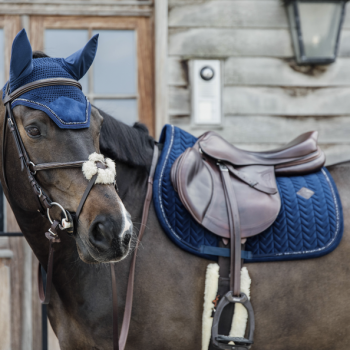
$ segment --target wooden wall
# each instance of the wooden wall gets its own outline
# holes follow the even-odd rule
[[[169,0],[168,33],[168,65],[169,121],[197,135],[210,128],[191,125],[191,92],[188,74],[189,60],[199,58],[213,58],[222,60],[223,80],[222,102],[224,116],[222,126],[214,128],[231,142],[243,148],[256,149],[267,149],[289,141],[301,133],[311,130],[320,130],[320,143],[326,152],[328,164],[350,159],[350,7],[345,19],[340,41],[339,56],[335,63],[327,66],[297,66],[295,61],[285,9],[280,0]]]

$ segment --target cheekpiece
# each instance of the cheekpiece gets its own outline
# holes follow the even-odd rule
[[[67,58],[52,58],[46,57],[33,59],[32,54],[32,49],[24,28],[18,33],[13,42],[11,56],[9,81],[5,85],[3,89],[3,97],[4,99],[7,84],[10,84],[10,93],[26,84],[43,79],[54,78],[65,78],[79,80],[83,77],[92,64],[96,54],[98,39],[98,34],[91,38],[85,47],[73,54]],[[84,94],[78,87],[63,85],[40,87],[25,93],[14,100],[11,104],[11,109],[18,105],[22,105],[45,112],[55,123],[59,127],[65,129],[79,129],[89,127],[90,123],[91,106],[90,103]]]

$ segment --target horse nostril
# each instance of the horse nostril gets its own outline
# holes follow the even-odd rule
[[[98,241],[102,241],[104,238],[105,231],[105,227],[102,223],[98,223],[97,228],[96,226],[96,230],[95,230],[93,235],[95,240]]]
[[[113,237],[113,230],[107,224],[107,226],[102,222],[96,222],[92,227],[90,231],[90,235],[89,239],[91,244],[101,251],[105,251],[109,249],[110,249],[112,243]]]
[[[123,239],[123,243],[126,245],[128,245],[131,239],[131,235],[130,233],[126,233]]]

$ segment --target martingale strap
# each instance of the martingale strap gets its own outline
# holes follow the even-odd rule
[[[156,167],[158,159],[158,155],[159,151],[158,147],[155,143],[154,149],[153,156],[148,182],[146,195],[144,203],[141,224],[138,238],[130,267],[128,283],[126,297],[125,308],[122,326],[119,341],[119,345],[114,343],[113,350],[124,350],[126,343],[128,335],[130,324],[133,300],[134,281],[136,264],[137,252],[141,241],[143,237],[147,222],[150,204],[152,199],[153,185],[153,180]],[[113,322],[113,339],[115,339],[115,334],[118,334],[118,324]],[[117,314],[116,303],[114,303],[115,309],[113,309],[113,320],[117,319]],[[116,284],[112,286],[116,289]]]

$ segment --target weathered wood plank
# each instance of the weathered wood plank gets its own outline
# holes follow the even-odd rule
[[[285,8],[281,1],[269,0],[254,0],[250,1],[234,0],[200,1],[175,0],[170,0],[169,21],[169,27],[202,27],[221,28],[225,27],[230,28],[236,27],[245,28],[288,28],[289,24]],[[350,5],[346,4],[347,9],[343,24],[343,28],[350,29],[350,14],[348,10]]]
[[[57,337],[53,330],[51,325],[49,321],[48,324],[48,349],[51,350],[60,350],[59,342]]]
[[[168,0],[155,0],[154,20],[155,34],[155,70],[155,135],[157,139],[161,132],[163,125],[168,122],[168,102],[167,83],[168,75],[167,77],[168,59],[167,55],[168,49]]]
[[[22,294],[23,268],[22,263],[23,257],[22,240],[25,238],[19,237],[12,237],[9,239],[10,243],[10,248],[13,252],[14,256],[10,263],[11,279],[11,290],[13,291],[11,297],[11,348],[16,350],[21,348],[21,321],[22,319],[21,314]]]
[[[204,4],[208,2],[212,2],[223,1],[221,0],[169,0],[169,7],[171,8],[178,5],[198,4],[202,3]],[[274,2],[278,2],[281,0],[268,0],[266,1]],[[246,0],[246,2],[255,2],[258,0]],[[231,0],[233,2],[240,1],[242,0]]]
[[[10,294],[11,296],[10,275],[10,268],[5,264],[6,259],[0,259],[0,350],[11,350],[11,301]]]
[[[254,85],[277,86],[324,87],[327,86],[350,86],[350,58],[338,58],[335,64],[324,66],[298,66],[293,60],[262,57],[231,57],[224,62],[224,85]],[[169,67],[177,65],[178,60],[172,60]],[[175,81],[175,78],[171,78],[171,82]],[[170,69],[171,74],[175,69]]]
[[[347,115],[350,110],[350,87],[328,88],[289,88],[255,87],[230,87],[225,88],[223,92],[223,99],[224,113],[234,115],[273,115],[296,116],[322,116]]]
[[[200,27],[221,28],[225,27],[229,28],[238,27],[242,28],[246,27],[259,28],[288,28],[289,25],[285,8],[281,2],[277,1],[266,1],[262,0],[252,1],[243,1],[221,0],[193,4],[189,3],[171,7],[169,13],[169,27]]]
[[[169,115],[189,115],[190,113],[190,95],[189,90],[182,88],[169,87],[169,106],[168,111]]]
[[[99,16],[140,16],[149,17],[152,13],[152,7],[147,5],[142,6],[128,5],[119,5],[118,2],[107,4],[89,4],[87,1],[84,5],[80,4],[69,3],[63,4],[57,4],[48,2],[44,5],[39,3],[30,3],[26,1],[22,1],[21,4],[13,4],[9,2],[4,3],[0,3],[0,13],[11,15],[17,14],[38,15],[71,15],[86,16],[90,15]]]
[[[8,237],[0,237],[0,249],[3,249],[8,247]]]
[[[290,57],[294,56],[291,41],[290,34],[288,29],[233,29],[202,28],[198,29],[190,29],[186,30],[172,29],[169,32],[169,55],[180,55],[190,57],[214,57],[225,58],[231,56],[259,56],[282,57]]]
[[[23,291],[23,242],[24,238],[20,237],[11,237],[9,240],[9,247],[13,252],[14,256],[10,263],[11,281],[11,289],[13,292],[11,296],[11,349],[20,349],[21,345],[21,326],[22,314],[21,310]],[[7,226],[7,232],[20,232],[17,222],[8,202],[6,200]]]
[[[224,85],[241,85],[280,86],[320,87],[331,86],[350,86],[350,58],[338,58],[335,64],[320,66],[298,66],[293,59],[287,59],[267,57],[231,57],[224,61]],[[168,85],[173,86],[181,86],[185,87],[189,84],[188,77],[188,60],[184,59],[180,56],[170,56],[168,59]]]
[[[183,60],[179,57],[169,56],[168,59],[168,85],[177,86],[187,86],[188,84],[188,64],[187,60]]]
[[[234,86],[228,86],[223,89],[223,110],[225,115],[266,115],[289,116],[331,116],[348,115],[350,110],[350,87],[318,88],[307,88],[291,87],[287,88],[273,87],[256,87]],[[190,97],[190,92],[188,88],[170,86],[169,89],[169,115],[174,116],[185,116],[191,114]]]
[[[288,58],[294,57],[294,53],[291,40],[289,29],[251,29],[253,28],[242,29],[197,28],[185,29],[171,28],[169,31],[169,54],[174,56],[179,55],[189,58],[193,57],[202,58],[226,58],[232,56],[258,56]],[[339,57],[350,57],[350,30],[344,29],[341,34],[339,53]]]
[[[41,304],[39,300],[38,293],[37,281],[38,261],[33,252],[32,254],[32,288],[33,286],[32,293],[32,307],[33,313],[32,311],[33,329],[33,350],[42,348],[42,337],[41,314]]]
[[[308,131],[317,130],[319,133],[319,142],[322,144],[343,144],[350,143],[349,135],[350,133],[350,115],[346,116],[313,118],[314,117],[305,117],[301,118],[269,116],[253,116],[226,116],[221,127],[214,128],[218,132],[226,139],[233,144],[243,143],[254,144],[268,144],[272,143],[277,144],[286,144],[299,135]],[[172,118],[172,122],[196,136],[200,135],[210,128],[207,126],[200,126],[190,125],[187,118],[186,123],[182,124],[182,118]]]
[[[244,124],[247,117],[243,117],[243,123],[235,123],[234,128],[226,126],[218,128],[211,128],[229,140],[239,148],[254,151],[264,151],[280,147],[290,141],[299,134],[311,129],[301,128],[301,131],[297,128],[291,132],[290,130],[284,130],[284,135],[288,133],[287,137],[281,142],[275,141],[271,136],[278,130],[274,129],[268,134],[270,137],[265,137],[266,135],[260,138],[261,134],[257,134],[256,132],[243,132],[243,136],[236,130],[240,130],[240,125]],[[345,161],[350,161],[350,143],[347,138],[342,144],[337,142],[331,143],[326,143],[321,140],[326,141],[324,135],[321,138],[320,146],[321,146],[326,155],[326,165],[329,165]],[[186,118],[172,118],[171,123],[178,126],[192,134],[198,136],[206,131],[210,128],[208,127],[197,128],[199,127],[189,125],[189,118],[185,117]],[[236,139],[237,134],[239,139],[247,138],[241,142]],[[299,124],[303,125],[302,119]],[[259,141],[263,138],[263,142]],[[329,131],[333,134],[332,130]],[[261,126],[260,122],[258,125]]]

